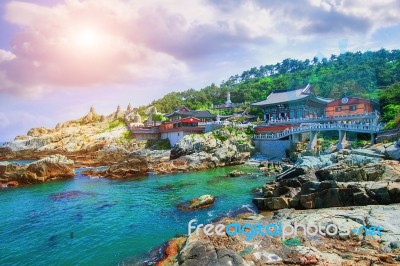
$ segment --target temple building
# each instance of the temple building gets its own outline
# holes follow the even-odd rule
[[[264,120],[268,121],[272,119],[283,119],[281,120],[299,118],[314,118],[324,116],[324,109],[326,104],[333,100],[316,96],[314,91],[309,83],[306,87],[289,90],[280,90],[274,91],[268,95],[267,99],[250,105],[259,108],[263,111]]]
[[[370,100],[357,97],[344,97],[340,99],[337,99],[327,104],[325,108],[325,116],[328,117],[338,116],[351,115],[362,115],[374,112],[379,110],[379,104],[376,102]]]
[[[215,120],[216,119],[216,115],[212,114],[207,110],[202,110],[198,111],[194,110],[191,110],[185,106],[182,106],[171,113],[164,116],[168,118],[169,118],[170,121],[174,121],[186,118],[194,117],[198,119],[200,123],[211,122]]]
[[[193,117],[184,118],[172,121],[166,122],[160,125],[161,139],[169,139],[171,147],[177,143],[186,135],[195,134],[204,132],[204,127],[199,127],[200,119]]]

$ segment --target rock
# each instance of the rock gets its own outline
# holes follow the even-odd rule
[[[268,183],[262,187],[262,192],[263,198],[257,197],[252,200],[259,210],[273,210],[292,207],[295,208],[304,208],[308,209],[351,206],[358,206],[376,204],[388,204],[400,202],[400,183],[394,182],[373,182],[369,181],[363,182],[337,182],[332,180],[328,180],[320,182],[316,181],[309,181],[301,183],[298,179],[287,179],[272,183]]]
[[[255,198],[254,197],[253,202],[259,210],[276,210],[280,209],[287,208],[290,206],[294,207],[295,204],[296,206],[296,202],[289,203],[290,198],[282,197],[270,197],[268,198]]]
[[[177,238],[174,238],[169,241],[168,242],[164,247],[162,251],[162,258],[157,261],[157,266],[172,265],[173,262],[176,258],[180,249],[181,249],[187,238],[185,237],[181,237]]]
[[[178,208],[182,209],[183,210],[191,210],[202,209],[210,207],[214,204],[215,200],[215,197],[211,195],[202,195],[201,197],[195,198],[190,201],[190,204],[182,203],[178,204]]]
[[[19,183],[16,181],[10,181],[8,182],[7,183],[7,187],[15,187],[19,186]]]
[[[33,179],[41,182],[45,181],[49,179],[58,178],[71,178],[75,176],[74,169],[74,161],[70,160],[66,157],[62,155],[51,155],[35,162],[29,164],[26,170]]]
[[[243,163],[249,159],[250,153],[254,148],[251,143],[251,139],[242,131],[234,130],[231,132],[226,128],[221,128],[216,131],[209,132],[204,134],[196,134],[184,136],[171,150],[170,159],[172,160],[196,154],[205,153],[209,155],[206,161],[210,161],[214,162],[215,166],[219,166],[239,164]],[[202,161],[198,163],[204,163]]]
[[[296,165],[301,168],[306,168],[310,169],[315,168],[321,168],[327,166],[332,165],[331,155],[322,155],[318,157],[312,156],[305,156],[298,158],[297,162],[296,160]]]
[[[58,124],[55,129],[39,128],[33,128],[28,131],[27,136],[19,136],[13,141],[6,143],[0,150],[0,159],[17,159],[21,160],[42,158],[49,155],[56,154],[61,154],[66,156],[81,164],[94,166],[115,163],[116,161],[107,159],[102,162],[102,155],[96,154],[97,151],[109,146],[117,146],[130,152],[139,148],[141,144],[131,140],[126,140],[127,129],[125,125],[108,117],[101,120],[92,107],[88,114],[81,118]]]
[[[147,175],[149,171],[149,167],[146,158],[140,157],[136,157],[134,158],[130,158],[126,160],[116,164],[114,164],[109,167],[104,171],[100,171],[98,174],[101,176],[107,177],[115,179],[126,178],[138,177]]]
[[[283,197],[273,197],[271,198],[267,198],[266,201],[266,205],[268,209],[272,210],[276,210],[285,208],[289,207],[288,199]]]
[[[400,241],[392,241],[394,242],[390,242],[390,248],[393,249],[399,249],[400,247]]]
[[[40,137],[40,136],[48,134],[53,133],[54,130],[42,127],[38,128],[34,128],[30,129],[27,133],[27,136],[34,137]]]
[[[183,250],[179,253],[178,259],[179,265],[186,266],[211,265],[218,265],[218,257],[215,249],[212,244],[208,243],[203,243],[199,241],[195,241],[189,243],[184,246]]]
[[[282,173],[277,176],[276,175],[276,180],[279,181],[286,179],[289,179],[297,177],[306,173],[305,169],[300,167],[293,167]]]
[[[381,180],[386,168],[379,164],[369,164],[362,167],[354,166],[350,166],[346,164],[338,164],[333,166],[327,167],[316,171],[315,174],[319,180],[334,180],[342,182],[357,181],[374,181]]]
[[[224,248],[217,250],[217,253],[218,265],[244,265],[244,262],[241,256],[230,249]]]
[[[52,155],[26,165],[21,165],[6,163],[0,163],[0,174],[3,178],[8,187],[17,186],[20,184],[28,184],[44,182],[50,180],[54,179],[58,179],[71,178],[75,176],[74,169],[74,162],[61,155]]]
[[[206,208],[211,206],[215,201],[215,197],[211,195],[203,195],[197,198],[198,199],[193,199],[191,203],[190,208],[193,209]]]
[[[262,225],[283,223],[290,224],[318,225],[321,233],[306,236],[300,228],[296,236],[284,239],[278,236],[272,237],[267,237],[259,235],[248,238],[244,235],[205,235],[203,230],[198,229],[190,234],[175,258],[169,265],[279,265],[285,264],[300,265],[369,265],[373,262],[395,265],[399,257],[400,223],[400,203],[388,206],[377,205],[373,206],[330,208],[314,210],[304,210],[282,209],[256,220],[240,220],[229,218],[216,223],[225,225],[238,223],[242,225],[247,224],[248,228],[262,224]],[[355,233],[343,234],[354,229],[365,227],[370,228],[379,225],[383,228],[382,235],[370,236],[359,235]],[[338,233],[334,235],[326,234],[327,226],[334,224],[338,226]]]
[[[227,175],[230,177],[237,177],[242,176],[247,174],[237,169],[236,169],[232,171]]]
[[[386,154],[390,159],[395,160],[400,160],[400,144],[399,146],[400,140],[396,141],[398,142],[392,143],[394,144],[386,148]]]

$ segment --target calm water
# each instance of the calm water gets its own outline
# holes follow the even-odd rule
[[[188,220],[197,219],[202,223],[208,222],[231,210],[239,208],[245,204],[251,205],[252,189],[265,183],[267,177],[257,176],[248,176],[232,178],[221,177],[232,170],[239,168],[247,172],[257,172],[255,168],[242,166],[215,169],[201,172],[148,177],[140,180],[118,181],[101,178],[91,179],[80,175],[80,168],[74,180],[50,182],[43,184],[17,188],[0,190],[0,265],[122,265],[134,264],[144,259],[149,250],[177,235],[186,233]],[[184,212],[177,209],[176,204],[204,194],[212,194],[218,197],[215,205],[208,209],[191,212]]]

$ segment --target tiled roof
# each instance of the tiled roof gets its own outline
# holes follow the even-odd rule
[[[310,94],[305,92],[309,91],[309,86],[311,85],[307,85],[306,88],[300,88],[292,90],[273,91],[272,93],[267,96],[267,99],[259,102],[254,103],[251,105],[256,106],[269,105],[287,102],[289,101],[293,101],[305,98],[309,96]]]
[[[182,107],[178,109],[169,114],[165,115],[167,117],[171,117],[177,115],[187,116],[191,116],[199,118],[214,118],[217,116],[215,115],[210,113],[209,111],[205,110],[195,111],[197,110],[190,110],[186,108],[189,111],[184,111],[186,110]]]
[[[282,103],[287,103],[287,102],[300,100],[311,96],[312,97],[317,100],[327,103],[331,101],[331,99],[321,98],[323,97],[317,97],[315,96],[311,87],[309,83],[307,86],[303,88],[299,88],[292,90],[286,90],[274,91],[266,97],[268,99],[258,102],[250,104],[253,106],[257,106],[272,105]]]

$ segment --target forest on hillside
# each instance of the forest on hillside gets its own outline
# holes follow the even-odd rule
[[[210,109],[212,105],[223,104],[226,100],[226,93],[230,91],[232,101],[236,103],[249,103],[264,100],[271,91],[275,90],[290,89],[311,84],[317,95],[330,98],[337,98],[345,96],[359,96],[380,102],[384,121],[393,123],[391,127],[399,124],[400,120],[400,50],[388,50],[382,49],[377,51],[357,52],[348,52],[338,55],[333,55],[329,58],[299,60],[289,58],[273,65],[266,65],[252,68],[229,78],[218,86],[214,83],[198,90],[192,89],[181,92],[172,92],[152,102],[151,105],[155,106],[159,112],[168,113],[183,105],[191,109]],[[252,114],[258,114],[259,110],[247,108]],[[140,107],[139,111],[146,108]]]

